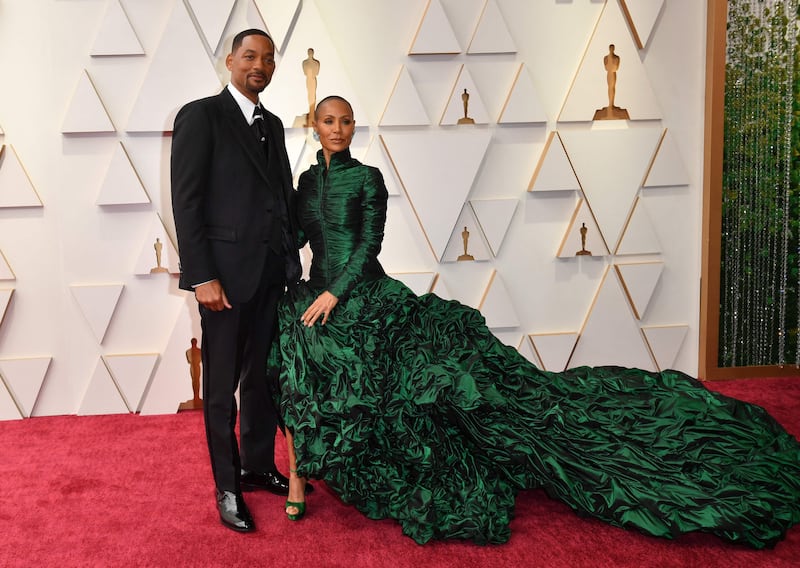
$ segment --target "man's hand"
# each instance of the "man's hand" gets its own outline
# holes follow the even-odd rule
[[[228,309],[232,308],[222,287],[218,279],[202,284],[194,288],[195,295],[198,303],[212,311],[221,311],[226,308]]]

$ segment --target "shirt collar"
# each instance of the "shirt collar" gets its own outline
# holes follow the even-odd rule
[[[251,125],[253,121],[253,114],[256,104],[254,103],[240,92],[232,83],[228,83],[227,88],[240,108],[248,124]]]

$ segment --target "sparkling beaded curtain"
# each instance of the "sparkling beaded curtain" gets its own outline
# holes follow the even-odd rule
[[[799,364],[798,332],[798,244],[799,214],[797,104],[798,83],[797,46],[798,0],[729,0],[728,9],[722,214],[719,367]]]

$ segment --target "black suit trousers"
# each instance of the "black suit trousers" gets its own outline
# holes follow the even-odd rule
[[[272,389],[267,376],[267,357],[277,334],[277,305],[285,290],[284,259],[270,251],[257,291],[249,301],[233,304],[231,309],[214,312],[200,305],[202,335],[203,389],[205,425],[212,470],[217,489],[239,492],[241,467],[252,471],[267,472],[274,469],[274,447],[279,415],[272,398]],[[236,436],[237,408],[235,394],[239,387],[241,456]]]

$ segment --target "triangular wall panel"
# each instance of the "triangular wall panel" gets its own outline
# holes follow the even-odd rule
[[[96,89],[87,71],[85,69],[80,76],[62,125],[61,131],[65,134],[80,133],[94,133],[115,132],[116,130]]]
[[[3,324],[6,312],[7,309],[14,291],[14,288],[8,289],[0,289],[0,325]]]
[[[680,186],[689,184],[689,177],[674,138],[669,130],[666,128],[657,149],[643,185],[645,187],[672,186]]]
[[[498,328],[517,327],[520,325],[516,310],[506,287],[502,279],[498,274],[496,270],[493,270],[485,293],[479,304],[479,309],[486,319],[486,325],[490,328]]]
[[[7,420],[17,420],[23,418],[23,415],[17,406],[11,394],[0,380],[0,421]]]
[[[645,313],[664,268],[664,262],[639,262],[641,263],[618,264],[614,265],[624,289],[634,311],[636,319],[642,319]]]
[[[420,24],[409,51],[409,55],[432,54],[456,54],[461,52],[461,48],[446,14],[439,0],[429,0]]]
[[[472,209],[465,205],[458,219],[441,260],[442,262],[475,261],[482,261],[489,260],[492,256],[487,242]]]
[[[659,14],[664,4],[664,0],[620,0],[620,5],[630,25],[631,31],[638,48],[642,49],[646,46],[648,42]]]
[[[187,0],[189,6],[192,11],[199,26],[210,52],[213,53],[217,51],[226,25],[236,0]]]
[[[568,157],[561,138],[557,131],[551,131],[549,135],[529,185],[528,191],[557,191],[580,190],[580,184]]]
[[[112,157],[98,196],[96,201],[97,205],[145,204],[151,202],[140,178],[134,167],[124,146],[120,140]]]
[[[493,199],[491,200],[473,200],[469,202],[481,229],[489,245],[493,255],[497,256],[519,202],[517,199]]]
[[[33,207],[42,207],[42,202],[21,162],[13,146],[4,144],[0,149],[0,208]]]
[[[625,295],[615,272],[607,270],[590,310],[569,363],[570,367],[584,366],[617,365],[655,371],[655,366]]]
[[[89,326],[99,343],[102,343],[107,329],[123,289],[124,284],[108,284],[104,285],[71,285],[70,288],[75,299]]]
[[[610,254],[595,218],[585,199],[580,199],[577,203],[574,212],[556,255],[560,258],[601,258]]]
[[[82,416],[89,415],[120,414],[128,413],[129,411],[116,385],[102,361],[98,360],[95,370],[86,388],[78,409],[77,414]]]
[[[103,360],[108,370],[124,399],[129,410],[135,412],[139,410],[143,395],[149,383],[153,370],[158,359],[158,354],[153,353],[145,354],[131,354],[127,355],[119,354],[103,356]]]
[[[406,273],[390,273],[391,277],[402,282],[418,296],[429,293],[434,284],[436,273],[432,272],[408,272]]]
[[[16,277],[11,267],[1,249],[0,251],[0,280],[16,280]]]
[[[39,357],[38,358],[0,359],[0,374],[24,417],[31,416],[37,398],[52,358],[48,357]]]
[[[688,325],[665,325],[661,326],[646,326],[642,327],[642,331],[657,363],[658,367],[661,371],[672,368],[688,331]]]
[[[467,196],[470,191],[491,139],[491,132],[474,129],[457,130],[458,132],[447,131],[382,133],[382,138],[434,255],[437,260],[441,259]]]
[[[605,4],[597,26],[585,53],[564,104],[558,118],[559,122],[589,121],[594,120],[596,112],[609,106],[610,98],[609,79],[604,60],[610,53],[610,45],[614,45],[614,53],[620,58],[613,91],[613,105],[626,110],[630,120],[652,120],[662,118],[659,105],[645,69],[639,57],[639,51],[633,40],[631,33],[616,1],[610,1]]]
[[[610,250],[615,250],[628,219],[652,156],[661,136],[661,127],[648,127],[593,130],[573,130],[560,132],[567,153],[601,231]]]
[[[183,2],[177,2],[169,18],[161,40],[153,55],[148,69],[127,123],[126,130],[130,132],[171,132],[177,111],[188,101],[217,93],[221,88],[221,83],[216,71],[207,54],[206,49],[193,24]]]
[[[437,274],[431,289],[432,293],[445,300],[453,300],[454,298],[441,274]]]
[[[488,112],[473,79],[466,66],[462,65],[445,109],[440,121],[440,125],[455,125],[464,120],[472,120],[471,124],[486,124],[490,121]]]
[[[517,347],[517,351],[527,359],[527,360],[538,368],[542,369],[543,366],[534,347],[530,337],[528,336],[523,336],[522,339]]]
[[[499,328],[492,330],[492,334],[498,341],[507,346],[519,351],[520,346],[523,342],[524,336],[517,330],[511,330]]]
[[[520,123],[535,123],[546,122],[548,119],[529,71],[525,63],[520,63],[516,73],[508,96],[497,120],[499,124]]]
[[[100,28],[90,52],[90,56],[143,55],[145,52],[119,0],[109,0]]]
[[[359,128],[370,126],[368,117],[373,114],[366,111],[360,102],[359,91],[355,89],[350,79],[351,75],[345,61],[340,56],[340,51],[329,27],[316,2],[303,2],[296,20],[292,25],[291,38],[287,41],[278,64],[278,71],[274,74],[270,85],[261,95],[261,100],[269,110],[281,118],[285,126],[296,128],[305,128],[309,110],[309,94],[317,101],[330,94],[335,94],[345,97],[350,103]],[[313,56],[320,66],[316,81],[316,86],[310,94],[305,73],[302,68],[303,62],[309,58],[308,49],[314,49]]]
[[[188,302],[181,309],[167,344],[158,362],[149,386],[144,395],[144,399],[141,405],[141,415],[170,414],[177,412],[179,406],[183,401],[193,398],[191,368],[186,356],[186,352],[191,346],[191,338],[201,338],[200,331],[194,328],[192,318],[189,314],[189,309],[196,310],[196,305],[192,299],[192,308]]]
[[[499,9],[495,0],[487,0],[466,53],[475,54],[516,53],[517,49],[511,36],[502,14]]]
[[[290,165],[293,175],[297,177],[308,167],[301,159],[305,151],[307,143],[307,139],[310,134],[305,129],[285,128],[285,142]],[[297,185],[295,180],[295,186]]]
[[[406,66],[402,66],[394,87],[379,123],[382,126],[424,126],[430,124],[430,120]]]
[[[537,356],[541,363],[541,368],[548,371],[559,372],[565,370],[575,347],[578,337],[578,333],[574,332],[557,332],[555,333],[539,333],[531,334],[529,337],[534,346]]]
[[[634,207],[627,225],[624,230],[623,235],[615,254],[620,255],[647,254],[656,254],[661,253],[662,248],[654,229],[652,221],[646,207],[646,201],[641,197],[637,197]]]
[[[285,47],[285,43],[289,36],[290,30],[302,3],[301,0],[253,0],[270,35],[275,42],[277,50],[282,53]]]
[[[396,171],[387,154],[382,140],[378,137],[373,137],[368,147],[363,160],[364,164],[378,168],[382,174],[387,191],[390,196],[397,196],[402,194],[402,187]]]

